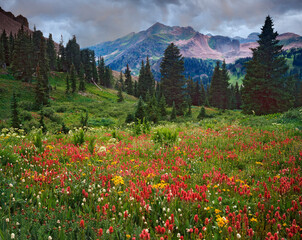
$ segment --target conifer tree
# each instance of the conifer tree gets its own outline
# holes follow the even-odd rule
[[[36,69],[36,77],[35,94],[35,104],[36,109],[38,109],[42,107],[46,101],[45,90],[44,92],[43,85],[43,77],[42,77],[39,65],[38,65]]]
[[[112,87],[112,82],[111,84],[112,76],[111,70],[107,65],[105,68],[104,84],[105,87],[110,88]]]
[[[135,97],[139,97],[138,90],[138,82],[136,81],[134,81],[134,95]]]
[[[228,72],[226,66],[225,60],[223,60],[221,72],[220,87],[221,99],[221,104],[220,108],[225,109],[227,109],[229,105],[229,89],[228,89],[230,77],[229,78]]]
[[[236,105],[236,109],[240,109],[242,104],[241,96],[241,92],[239,87],[238,82],[236,82],[235,89],[235,93]]]
[[[140,97],[141,95],[143,99],[146,99],[147,87],[145,80],[145,67],[144,62],[142,59],[141,68],[139,73],[138,84],[138,93],[137,93]]]
[[[144,76],[144,81],[146,86],[147,92],[148,90],[150,94],[153,95],[155,87],[155,81],[152,73],[150,64],[148,55],[147,57],[145,69]]]
[[[201,82],[200,98],[200,105],[205,105],[206,99],[207,97],[205,89],[202,81]]]
[[[84,69],[83,64],[80,65],[79,80],[79,91],[84,92],[86,90],[85,87],[85,80],[84,80],[85,78],[84,73]]]
[[[61,34],[61,39],[59,45],[59,52],[57,60],[58,67],[57,67],[59,71],[65,71],[63,72],[67,71],[67,66],[66,55],[66,51],[64,45],[63,37]]]
[[[159,104],[159,112],[162,117],[165,117],[167,115],[166,108],[166,104],[165,97],[162,95],[161,97],[158,106]]]
[[[66,78],[66,88],[65,93],[68,94],[69,94],[70,88],[70,83],[69,76],[67,73]]]
[[[49,66],[50,70],[54,71],[55,69],[56,71],[57,65],[56,58],[56,54],[54,42],[52,38],[52,34],[50,32],[49,37],[47,41],[47,55],[49,62]]]
[[[72,93],[75,93],[76,91],[76,77],[75,68],[73,64],[71,66],[69,76],[70,74],[71,87]]]
[[[193,102],[194,106],[195,104],[194,105],[195,101],[194,103],[195,92],[193,79],[189,76],[187,80],[186,87],[187,93],[190,98]],[[197,83],[198,85],[198,80]]]
[[[193,90],[192,99],[192,104],[196,106],[199,106],[201,103],[201,95],[200,86],[198,81],[196,81],[195,83],[195,87],[194,85],[192,89]]]
[[[67,44],[65,49],[66,55],[66,61],[68,69],[70,69],[72,65],[73,64],[76,71],[79,72],[81,60],[80,47],[76,40],[76,36],[74,35],[73,34],[73,38],[69,40]]]
[[[161,85],[162,91],[166,99],[168,105],[171,106],[175,102],[178,113],[183,113],[182,109],[184,101],[184,93],[183,88],[185,84],[185,81],[183,73],[184,71],[184,62],[179,50],[172,42],[167,48],[164,53],[164,57],[160,65],[161,79]]]
[[[127,63],[127,67],[124,74],[125,74],[125,89],[127,93],[127,94],[132,95],[133,95],[133,85],[132,81],[131,72],[129,68],[129,66]]]
[[[211,81],[210,90],[210,104],[215,107],[220,108],[222,108],[223,102],[223,97],[222,99],[223,94],[221,90],[221,79],[220,62],[218,61],[217,60],[216,64]]]
[[[201,106],[200,112],[197,118],[199,120],[201,120],[206,117],[206,114],[204,106]]]
[[[176,110],[175,103],[173,100],[172,109],[171,116],[170,117],[171,122],[172,121],[176,119]]]
[[[20,128],[20,122],[18,109],[18,105],[16,95],[14,91],[12,98],[11,105],[11,126],[14,128]]]
[[[124,85],[123,74],[121,70],[119,78],[119,83],[122,91],[125,91]]]
[[[138,103],[135,113],[134,118],[135,116],[135,121],[141,120],[142,122],[145,117],[146,117],[145,112],[144,105],[142,97],[140,97]]]
[[[4,63],[5,61],[6,66],[9,66],[10,64],[10,49],[8,37],[6,33],[5,28],[2,33],[1,38],[0,40],[2,45],[3,51]]]
[[[122,89],[120,85],[119,84],[117,96],[118,97],[117,102],[123,102],[124,100],[122,92]]]
[[[102,57],[100,57],[98,68],[99,79],[100,83],[101,86],[105,86],[105,67],[104,58]]]
[[[291,90],[292,85],[289,79],[286,75],[288,68],[284,57],[280,56],[283,46],[279,44],[279,40],[277,40],[278,33],[273,30],[273,22],[270,16],[267,16],[259,38],[258,43],[260,45],[256,48],[252,49],[253,55],[252,59],[247,64],[246,71],[246,75],[243,81],[242,97],[243,101],[243,112],[249,114],[254,113],[257,115],[269,114],[288,110],[292,105],[293,100]]]

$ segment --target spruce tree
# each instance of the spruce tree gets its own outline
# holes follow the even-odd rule
[[[242,97],[243,101],[243,112],[249,114],[254,113],[257,115],[269,114],[288,110],[292,105],[293,100],[291,94],[291,83],[286,76],[288,68],[284,57],[280,56],[283,46],[279,44],[279,40],[277,40],[278,33],[273,30],[273,22],[270,16],[267,16],[259,38],[258,42],[259,46],[256,48],[252,49],[253,55],[252,59],[247,64],[246,71],[246,75],[243,81]]]
[[[135,117],[135,121],[141,120],[141,123],[146,116],[145,113],[144,105],[142,97],[140,97],[138,103],[134,116]]]
[[[138,96],[142,96],[143,99],[146,100],[147,87],[145,79],[145,67],[144,62],[142,59],[141,68],[139,73],[138,84],[138,91],[137,89],[138,93],[137,92]]]
[[[57,67],[57,63],[56,60],[57,62],[55,47],[54,42],[52,38],[52,34],[50,32],[49,37],[47,40],[47,55],[49,62],[49,66],[50,70],[55,71]]]
[[[40,128],[42,128],[42,132],[45,133],[46,133],[47,129],[44,121],[44,115],[43,108],[41,108],[40,113],[40,121],[39,119]]]
[[[241,96],[241,92],[239,87],[238,82],[236,82],[235,89],[235,93],[236,105],[236,109],[240,109],[242,104]]]
[[[80,71],[78,77],[79,75],[79,91],[84,92],[86,90],[85,87],[85,82],[84,78],[85,80],[84,72],[84,68],[82,63],[80,66]]]
[[[195,92],[193,79],[189,76],[187,80],[186,87],[187,93],[189,97],[190,95],[190,99],[193,101],[194,106],[195,105],[194,102],[195,103],[194,100],[195,94],[194,94]],[[198,80],[197,83],[198,85]]]
[[[205,105],[206,99],[207,98],[205,89],[202,81],[201,82],[200,98],[200,105]]]
[[[129,66],[127,63],[127,67],[124,74],[125,74],[125,89],[127,93],[127,94],[132,95],[133,95],[133,85],[132,81],[131,72],[129,68]]]
[[[144,80],[146,86],[146,90],[149,91],[150,94],[153,95],[155,88],[155,82],[154,77],[152,73],[150,64],[149,59],[149,57],[147,57],[145,69],[144,76],[145,79]]]
[[[159,104],[159,112],[162,117],[166,116],[167,115],[166,108],[166,104],[165,97],[162,95],[161,97],[158,106]]]
[[[122,92],[122,89],[120,85],[119,86],[117,96],[118,97],[117,102],[123,102],[124,100]]]
[[[201,95],[200,86],[198,81],[196,81],[195,84],[195,86],[192,86],[193,93],[192,94],[192,104],[196,106],[199,106],[201,103]]]
[[[181,114],[183,111],[182,107],[184,102],[184,89],[185,81],[183,73],[184,71],[184,61],[179,49],[173,42],[165,50],[163,59],[160,65],[161,79],[161,88],[164,95],[169,106],[172,106],[173,102],[176,104],[177,112]]]
[[[139,97],[138,90],[138,83],[136,80],[134,83],[134,95],[135,97]]]
[[[119,83],[122,91],[125,91],[124,82],[123,78],[123,74],[121,70],[119,78]]]
[[[221,78],[220,63],[218,60],[216,63],[211,81],[210,90],[210,104],[215,107],[220,108],[222,107],[223,101],[221,89]]]
[[[40,69],[39,64],[36,69],[36,76],[35,93],[35,104],[36,109],[40,109],[44,104],[46,101],[46,97],[45,92],[43,86],[43,78]]]
[[[74,35],[73,34],[73,38],[69,40],[67,44],[65,49],[66,55],[66,61],[68,68],[69,70],[73,64],[75,69],[78,73],[80,68],[81,58],[80,47],[76,40],[76,36]]]
[[[11,126],[14,128],[20,128],[20,122],[18,109],[18,105],[16,95],[14,92],[12,96],[11,107]]]
[[[69,72],[71,84],[71,89],[72,93],[75,93],[76,91],[76,77],[75,68],[73,64],[72,63],[70,70],[70,74]]]
[[[176,115],[176,110],[175,103],[173,100],[172,109],[172,110],[170,118],[171,121],[175,120],[177,116]]]
[[[229,105],[229,95],[230,93],[228,88],[229,84],[230,76],[229,78],[228,72],[226,66],[225,59],[222,64],[221,75],[220,73],[221,78],[220,81],[220,90],[222,102],[220,107],[223,109],[227,109]]]
[[[112,81],[112,75],[111,70],[107,65],[105,68],[104,82],[104,86],[107,88],[111,88],[112,86],[111,79]]]
[[[7,35],[5,29],[4,29],[2,33],[1,38],[0,40],[2,45],[3,51],[4,63],[5,61],[6,66],[9,66],[10,64],[10,52],[8,36]]]
[[[100,57],[98,68],[99,79],[100,83],[101,86],[105,86],[105,67],[104,58],[102,57]]]

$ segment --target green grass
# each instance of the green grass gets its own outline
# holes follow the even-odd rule
[[[49,80],[52,90],[50,94],[50,106],[45,108],[49,116],[46,116],[45,120],[48,128],[54,130],[60,129],[63,121],[67,126],[68,128],[79,127],[81,115],[87,110],[89,114],[89,122],[92,126],[96,126],[118,124],[123,124],[128,113],[133,111],[136,100],[137,99],[124,93],[123,93],[125,101],[121,103],[117,103],[117,90],[102,88],[102,90],[98,89],[94,84],[86,84],[86,93],[65,94],[65,85],[66,73],[52,72],[50,75]],[[0,118],[2,121],[2,125],[7,126],[9,125],[10,111],[10,105],[12,94],[15,90],[18,100],[20,113],[26,115],[27,121],[25,128],[30,128],[38,125],[39,113],[33,108],[35,100],[34,90],[35,82],[31,84],[21,82],[16,80],[9,74],[2,74],[0,77]]]

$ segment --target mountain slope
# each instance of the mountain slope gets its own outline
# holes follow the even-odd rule
[[[124,69],[128,63],[133,74],[138,74],[141,65],[141,61],[146,59],[148,55],[154,71],[158,71],[159,61],[161,61],[164,51],[169,44],[173,42],[179,47],[182,55],[186,58],[209,59],[226,60],[227,63],[231,63],[240,58],[244,58],[252,56],[251,48],[257,47],[258,33],[251,33],[246,39],[238,37],[232,38],[221,36],[204,35],[196,31],[191,27],[171,27],[160,23],[156,23],[148,29],[137,33],[131,33],[119,39],[98,44],[89,48],[95,51],[96,56],[104,56],[106,64],[109,64],[112,69],[119,71]],[[284,49],[298,48],[302,47],[302,37],[292,33],[287,33],[279,35],[280,44],[284,44]]]

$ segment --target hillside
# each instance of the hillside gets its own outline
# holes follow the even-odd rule
[[[121,71],[128,63],[134,74],[138,74],[141,62],[149,56],[152,67],[155,72],[158,72],[159,63],[168,44],[174,42],[180,49],[182,55],[186,58],[193,58],[206,60],[209,59],[226,60],[227,63],[234,63],[237,59],[251,57],[251,50],[249,49],[257,46],[258,33],[251,33],[247,38],[219,36],[205,35],[196,31],[191,27],[180,27],[176,26],[172,27],[157,23],[146,30],[136,33],[131,33],[121,38],[115,40],[102,43],[89,47],[90,49],[94,50],[97,56],[101,55],[105,57],[105,62],[114,70]],[[284,49],[298,48],[302,48],[302,37],[293,33],[284,33],[279,36],[280,43],[284,45]]]
[[[66,73],[51,72],[49,81],[52,87],[50,95],[50,106],[44,108],[44,113],[46,117],[46,126],[53,131],[61,129],[63,121],[68,128],[80,126],[80,119],[87,109],[89,113],[88,125],[92,127],[103,126],[108,126],[116,124],[124,123],[127,114],[133,111],[135,105],[136,99],[123,93],[125,101],[121,103],[117,103],[117,90],[102,88],[102,91],[92,84],[86,84],[86,92],[66,95],[65,90],[65,81]],[[8,73],[0,71],[0,125],[9,125],[9,119],[11,114],[10,105],[13,92],[17,95],[21,119],[25,122],[23,127],[27,130],[39,126],[40,113],[35,110],[34,105],[35,101],[34,94],[35,83],[24,83],[16,80]]]

